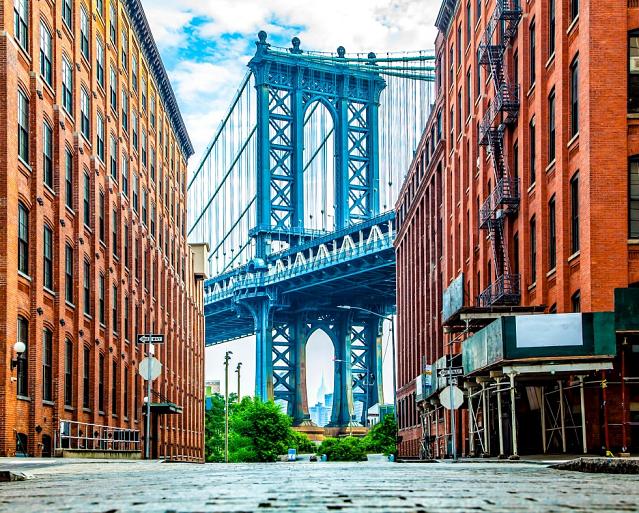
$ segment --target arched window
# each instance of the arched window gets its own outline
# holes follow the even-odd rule
[[[53,366],[53,334],[51,330],[47,328],[44,328],[42,342],[42,387],[43,385],[42,394],[43,401],[53,401],[53,378],[52,374]]]

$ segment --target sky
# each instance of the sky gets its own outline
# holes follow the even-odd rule
[[[189,164],[191,170],[197,168],[204,150],[210,141],[247,69],[246,65],[254,53],[257,32],[264,29],[269,35],[269,42],[277,46],[289,47],[291,38],[297,35],[301,40],[301,49],[333,51],[342,44],[348,52],[379,52],[426,50],[433,48],[436,32],[434,24],[442,0],[324,0],[320,1],[280,0],[141,0],[164,62],[195,150]],[[210,348],[206,350],[206,379],[221,379],[224,392],[224,352],[233,351],[231,368],[242,362],[241,385],[243,395],[254,391],[255,359],[255,341],[249,338]],[[309,403],[313,404],[323,374],[328,388],[332,389],[333,351],[329,340],[323,333],[315,333],[309,342],[307,356]],[[391,372],[391,354],[388,350],[384,363],[386,401],[391,402],[392,387]],[[229,390],[237,391],[237,375],[231,372]],[[383,344],[388,345],[389,335],[386,331]]]

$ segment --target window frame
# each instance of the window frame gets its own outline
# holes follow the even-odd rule
[[[19,272],[29,277],[29,240],[30,236],[29,229],[30,220],[29,218],[30,212],[26,205],[21,201],[19,201],[18,206],[18,272]]]

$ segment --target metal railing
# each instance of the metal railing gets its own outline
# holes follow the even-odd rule
[[[501,205],[518,205],[519,201],[519,179],[506,177],[499,180],[496,187],[492,190],[488,197],[483,204],[480,210],[480,228],[487,227],[495,212]]]
[[[487,307],[492,306],[497,303],[504,304],[518,304],[520,297],[520,274],[502,274],[480,294],[478,299],[480,307]]]
[[[136,451],[141,450],[140,432],[137,430],[107,426],[103,425],[62,420],[57,434],[56,445],[56,449],[64,449],[94,451]]]

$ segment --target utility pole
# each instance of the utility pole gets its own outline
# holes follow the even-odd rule
[[[227,351],[225,355],[225,412],[225,463],[228,463],[228,419],[229,415],[228,386],[228,377],[229,361],[231,358],[232,351]]]
[[[240,380],[242,362],[238,362],[235,372],[237,373],[237,396],[238,404],[241,400],[241,390],[240,385],[241,387]]]

